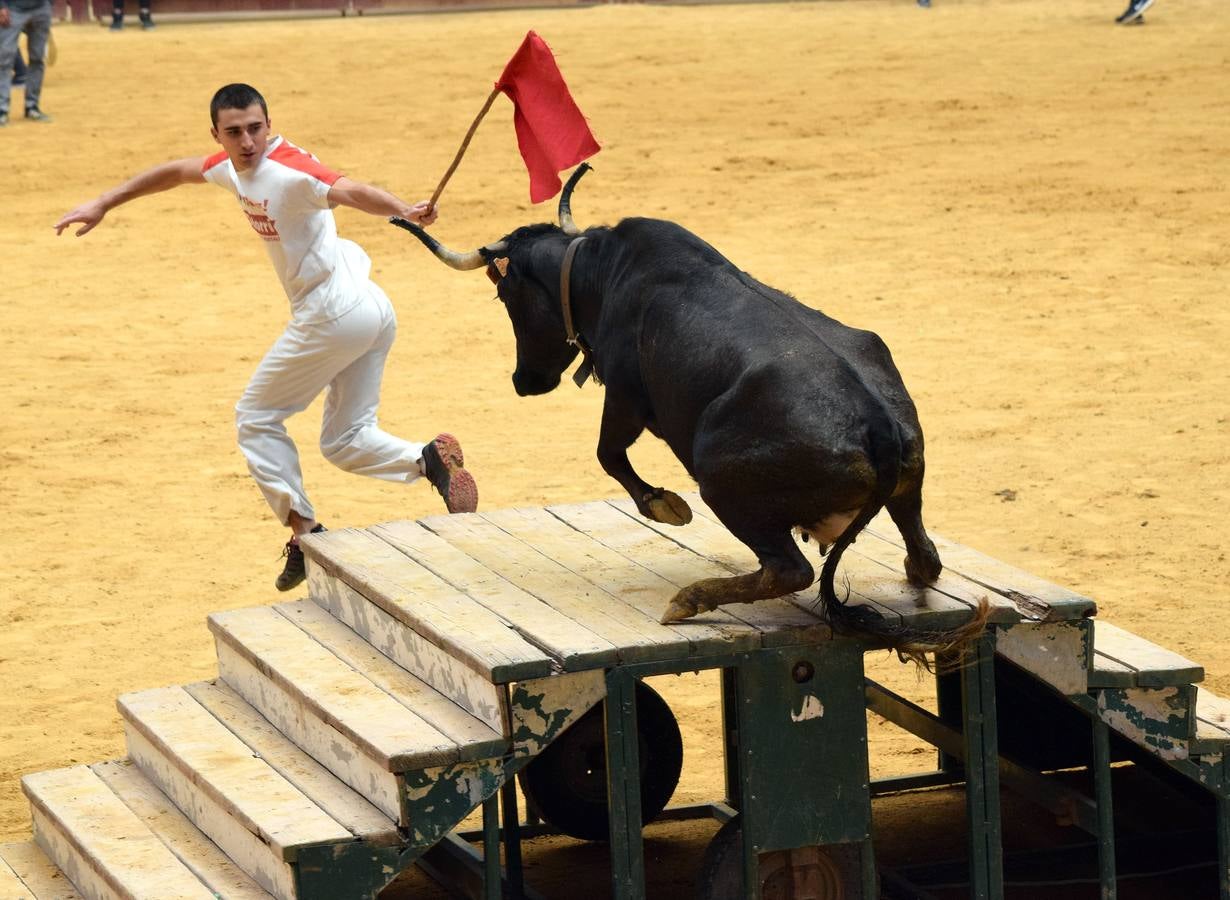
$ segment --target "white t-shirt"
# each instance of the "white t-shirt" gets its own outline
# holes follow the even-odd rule
[[[339,237],[327,197],[330,187],[342,176],[324,167],[314,156],[280,137],[271,138],[264,156],[247,172],[237,172],[224,151],[205,160],[201,171],[206,180],[235,194],[254,231],[262,238],[291,304],[292,319],[301,324],[315,324],[336,318],[353,308],[364,296],[370,276],[371,260],[357,244]]]

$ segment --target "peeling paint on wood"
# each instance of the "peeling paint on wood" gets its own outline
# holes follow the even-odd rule
[[[1145,747],[1164,760],[1186,760],[1189,754],[1189,742],[1194,735],[1194,685],[1167,688],[1105,689],[1098,692],[1098,716],[1117,732]]]
[[[423,770],[405,774],[404,788],[412,846],[423,847],[431,845],[451,829],[472,810],[493,794],[507,780],[504,759],[493,759]]]
[[[1039,624],[1025,623],[1001,628],[997,633],[996,652],[1066,695],[1084,694],[1088,689],[1088,674],[1090,663],[1090,640],[1088,620]]]
[[[605,673],[601,669],[516,683],[513,689],[510,708],[513,727],[514,755],[518,757],[534,756],[541,752],[550,742],[603,698],[606,692]]]
[[[799,713],[791,712],[791,720],[795,723],[824,716],[824,706],[816,695],[805,695]]]

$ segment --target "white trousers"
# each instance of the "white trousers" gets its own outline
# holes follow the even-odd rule
[[[391,481],[410,482],[420,476],[419,462],[424,444],[404,441],[379,429],[376,414],[384,366],[396,333],[396,317],[389,299],[377,285],[371,283],[363,300],[340,318],[307,326],[292,321],[260,362],[235,410],[238,441],[252,475],[272,510],[282,523],[287,525],[291,511],[311,520],[316,514],[305,493],[298,452],[284,425],[285,419],[305,409],[327,387],[319,447],[328,461],[347,471]]]

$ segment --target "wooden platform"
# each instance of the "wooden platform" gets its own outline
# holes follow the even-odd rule
[[[513,792],[512,777],[603,699],[608,793],[623,800],[611,806],[611,867],[620,900],[642,899],[635,681],[652,674],[721,668],[728,796],[750,845],[769,852],[822,844],[860,848],[864,895],[876,878],[871,854],[865,704],[961,759],[970,805],[971,857],[979,896],[996,896],[999,781],[1047,796],[1113,849],[1096,819],[1111,808],[1105,777],[1097,801],[1058,795],[1036,774],[999,759],[995,723],[995,659],[1009,660],[1040,690],[1082,710],[1100,738],[1098,773],[1109,772],[1106,734],[1115,731],[1217,795],[1230,834],[1230,777],[1222,770],[1230,740],[1230,704],[1198,688],[1202,667],[1093,616],[1094,601],[933,534],[946,568],[934,586],[916,590],[904,580],[902,541],[887,516],[876,519],[842,558],[837,590],[891,619],[938,631],[964,623],[985,599],[992,626],[937,718],[863,680],[863,642],[832,633],[817,611],[817,588],[774,601],[727,606],[684,622],[663,626],[658,620],[676,590],[699,579],[751,572],[757,561],[692,493],[693,523],[681,529],[645,521],[627,499],[434,517],[328,532],[304,538],[310,599],[212,614],[207,621],[217,645],[219,678],[214,682],[144,690],[119,698],[129,758],[24,777],[36,841],[0,846],[0,896],[76,897],[212,896],[296,900],[372,896],[399,871],[431,851],[478,805],[494,823],[496,795]],[[804,759],[823,758],[823,766],[797,766]]]
[[[383,612],[493,684],[627,664],[722,655],[728,652],[829,640],[833,636],[817,611],[817,589],[755,604],[733,604],[680,623],[662,626],[658,620],[676,590],[699,579],[749,572],[758,567],[754,555],[721,525],[695,494],[685,495],[696,515],[690,526],[678,528],[642,520],[629,499],[429,518],[311,535],[304,539],[312,594],[345,619],[344,605],[350,593],[361,593]],[[841,578],[852,603],[871,606],[885,617],[939,630],[961,624],[984,597],[992,604],[991,622],[1002,625],[1080,620],[1095,613],[1093,601],[960,546],[942,541],[946,570],[934,587],[916,590],[903,579],[901,542],[887,516],[877,519],[842,558]]]

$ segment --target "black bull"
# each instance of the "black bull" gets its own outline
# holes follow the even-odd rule
[[[905,573],[919,587],[935,582],[943,566],[922,522],[923,437],[916,410],[884,342],[874,333],[848,327],[745,274],[696,235],[671,222],[636,217],[579,234],[570,217],[569,196],[585,166],[570,179],[559,202],[562,225],[522,226],[498,242],[468,254],[453,253],[415,226],[395,219],[455,269],[486,268],[512,321],[517,346],[516,389],[521,396],[551,392],[583,347],[606,391],[597,456],[604,470],[623,486],[646,518],[676,526],[690,522],[691,511],[681,496],[645,482],[632,467],[626,451],[646,429],[669,445],[699,487],[700,495],[726,527],[756,554],[761,567],[756,573],[701,580],[678,591],[661,621],[685,619],[723,604],[775,598],[810,586],[815,572],[792,536],[796,528],[830,549],[821,573],[820,593],[826,618],[837,629],[870,634],[920,660],[924,650],[959,648],[982,630],[987,607],[958,631],[936,634],[891,623],[864,606],[848,606],[835,595],[834,580],[841,554],[879,511],[886,506],[906,545]],[[577,340],[569,342],[568,313]]]

